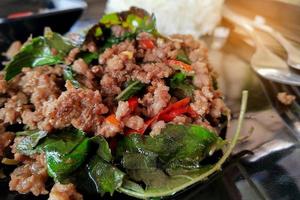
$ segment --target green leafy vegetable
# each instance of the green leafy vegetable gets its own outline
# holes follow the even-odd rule
[[[141,32],[146,32],[150,33],[154,35],[159,35],[159,34],[156,28],[156,21],[154,16],[150,16],[147,12],[141,9],[136,8],[132,8],[128,11],[117,13],[112,13],[104,15],[100,20],[98,24],[94,25],[88,32],[84,43],[88,44],[91,42],[95,43],[97,46],[101,47],[101,51],[103,51],[107,48],[109,48],[113,45],[124,41],[127,39],[131,40],[136,38],[137,34]],[[121,36],[115,37],[111,29],[112,25],[119,25],[126,29],[126,32]]]
[[[118,101],[123,101],[127,100],[131,97],[133,96],[140,91],[145,87],[145,84],[140,82],[141,81],[134,81],[130,83],[116,98]]]
[[[100,19],[100,23],[105,24],[107,26],[115,25],[120,24],[121,24],[121,21],[118,14],[116,13],[110,13],[105,15]]]
[[[81,87],[79,82],[75,79],[73,70],[72,70],[71,66],[66,66],[63,70],[63,75],[65,80],[69,80],[75,88],[79,88]]]
[[[20,51],[17,55],[15,55],[11,61],[5,68],[6,73],[5,76],[5,80],[9,80],[20,73],[23,67],[35,67],[45,65],[51,65],[61,63],[61,59],[59,57],[52,54],[51,49],[48,45],[44,37],[36,37],[38,38],[33,38],[31,42],[27,43]]]
[[[5,80],[10,80],[14,77],[20,73],[23,67],[34,67],[46,65],[51,65],[58,64],[63,62],[63,58],[73,47],[71,43],[60,35],[51,31],[48,29],[45,34],[45,37],[42,36],[34,38],[30,41],[24,44],[19,53],[13,57],[13,58],[8,64],[5,68],[6,73],[5,76]],[[52,49],[56,49],[59,53],[54,55],[52,52]]]
[[[180,51],[177,56],[176,59],[190,65],[192,64],[191,60],[190,60],[184,51]]]
[[[111,151],[107,142],[102,136],[96,136],[91,139],[91,141],[97,144],[98,144],[97,155],[102,159],[107,162],[113,161],[112,160],[112,156]]]
[[[103,160],[100,157],[96,156],[89,162],[88,167],[88,169],[90,177],[92,178],[96,186],[97,190],[97,192],[103,195],[107,192],[108,192],[112,195],[114,191],[120,187],[122,185],[125,174],[117,168],[112,165],[109,163]]]
[[[57,54],[61,59],[65,57],[69,52],[69,51],[75,47],[70,40],[64,37],[57,33],[53,32],[52,32],[50,28],[45,28],[45,32],[44,36],[50,48],[54,48],[58,53]]]
[[[122,185],[125,174],[120,170],[112,164],[112,155],[108,144],[106,140],[101,136],[96,136],[91,138],[91,142],[98,145],[97,151],[97,155],[93,156],[91,160],[88,163],[84,170],[81,170],[77,179],[79,184],[83,181],[91,186],[89,188],[83,187],[85,190],[89,191],[94,188],[98,194],[99,193],[103,195],[108,192],[112,195],[114,191]]]
[[[32,131],[25,131],[16,133],[17,136],[25,136],[25,138],[23,139],[17,144],[16,149],[23,154],[30,156],[36,153],[35,147],[37,146],[40,140],[47,136],[47,132],[45,131],[34,130]]]
[[[126,137],[119,143],[117,150],[118,156],[123,156],[122,164],[126,166],[130,162],[134,163],[132,159],[139,158],[140,161],[143,160],[145,164],[154,163],[153,159],[157,158],[157,161],[160,162],[164,169],[180,167],[189,168],[198,168],[201,160],[205,158],[211,150],[215,150],[222,143],[222,139],[220,138],[214,133],[198,125],[176,125],[168,124],[165,129],[162,130],[161,134],[155,137],[147,136],[142,136],[138,134],[133,134]],[[133,153],[129,156],[126,156],[127,153]],[[135,153],[142,154],[142,155],[133,155]],[[141,156],[143,155],[147,155],[147,157]]]
[[[169,87],[170,85],[172,95],[176,97],[181,99],[187,97],[192,97],[195,88],[191,82],[192,81],[189,81],[187,76],[183,73],[181,72],[177,72],[169,81]]]
[[[86,62],[84,63],[89,64],[95,60],[97,60],[99,56],[99,53],[95,52],[91,53],[93,52],[81,52],[75,57],[80,58],[81,58]]]
[[[89,148],[89,139],[87,139],[82,131],[71,128],[67,128],[62,130],[52,133],[46,137],[46,133],[42,131],[37,131],[27,136],[18,143],[17,147],[18,151],[26,155],[31,155],[35,153],[40,153],[44,152],[46,156],[46,160],[48,172],[49,175],[57,180],[60,180],[74,171],[83,163],[87,155]],[[19,133],[19,135],[23,135],[28,133]]]
[[[223,155],[218,162],[212,165],[203,166],[197,169],[191,169],[187,170],[183,169],[176,169],[168,170],[169,176],[162,175],[160,171],[152,171],[147,177],[139,171],[135,172],[134,177],[137,178],[139,177],[144,180],[148,183],[147,187],[144,189],[140,187],[137,183],[130,181],[124,181],[122,187],[119,188],[118,191],[137,198],[144,199],[159,197],[169,196],[179,191],[196,183],[207,179],[211,175],[216,172],[220,170],[222,165],[230,155],[238,140],[242,125],[242,122],[245,114],[248,94],[246,90],[243,93],[241,109],[236,132],[234,135],[230,144]],[[160,180],[158,181],[154,180],[153,176]],[[152,176],[153,181],[150,180]]]

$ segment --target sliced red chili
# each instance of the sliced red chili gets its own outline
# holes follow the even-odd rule
[[[129,135],[134,133],[139,134],[144,134],[144,133],[148,128],[150,126],[155,122],[161,120],[163,120],[167,122],[171,121],[177,116],[182,114],[187,113],[190,111],[190,106],[188,106],[190,99],[191,98],[187,97],[170,105],[166,108],[161,111],[155,116],[152,118],[147,120],[145,123],[143,128],[139,130],[136,130],[130,129],[125,132],[125,135]]]
[[[138,97],[130,97],[132,98],[128,99],[129,109],[130,107],[131,112],[135,111],[136,107],[137,109],[138,103]]]
[[[183,62],[176,60],[167,60],[166,63],[171,66],[174,67],[178,67],[188,72],[193,70],[192,66]]]
[[[138,41],[140,42],[139,43],[142,48],[147,49],[153,49],[155,46],[153,41],[149,39],[142,39]]]

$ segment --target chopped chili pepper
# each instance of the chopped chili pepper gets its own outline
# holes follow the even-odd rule
[[[115,114],[113,114],[109,115],[108,117],[106,117],[105,121],[118,127],[120,126],[120,123],[118,119],[117,119]]]
[[[183,62],[176,60],[168,60],[165,62],[169,65],[173,67],[179,67],[184,70],[187,71],[192,71],[192,66]]]
[[[199,114],[195,111],[193,110],[191,106],[188,106],[188,110],[187,113],[191,116],[189,117],[195,118],[199,116]]]
[[[138,103],[138,98],[136,97],[130,97],[132,98],[128,99],[129,109],[130,107],[131,112],[135,111],[136,107],[137,109]]]
[[[147,49],[153,49],[154,47],[155,46],[153,41],[149,39],[141,39],[140,41],[139,39],[139,44],[140,44],[142,48]]]
[[[183,108],[178,108],[169,112],[170,113],[167,113],[160,115],[159,119],[160,119],[166,122],[172,121],[175,117],[188,112],[188,107],[181,107]]]
[[[188,105],[190,101],[190,98],[188,97],[174,103],[168,106],[168,107],[164,109],[155,116],[152,118],[146,121],[144,126],[142,129],[138,130],[136,130],[130,129],[125,132],[125,135],[129,135],[135,133],[140,134],[144,134],[144,133],[147,129],[150,126],[155,122],[161,120],[163,120],[167,122],[171,121],[177,116],[181,114],[189,112],[189,107]]]

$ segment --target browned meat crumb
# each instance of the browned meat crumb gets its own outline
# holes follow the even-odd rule
[[[277,98],[282,104],[287,105],[291,105],[296,98],[294,95],[291,95],[285,92],[281,92],[277,94]]]
[[[140,102],[146,107],[147,107],[147,114],[150,118],[151,117],[155,115],[158,114],[159,111],[167,106],[171,98],[170,94],[168,93],[169,89],[170,88],[161,81],[154,82],[156,81],[152,82],[153,86],[153,90],[146,94]]]
[[[19,41],[14,41],[10,46],[5,54],[6,57],[10,59],[12,58],[18,53],[22,46],[22,43]]]
[[[75,60],[74,64],[73,65],[73,70],[79,74],[86,76],[86,78],[92,80],[90,79],[94,79],[94,75],[90,70],[88,66],[83,59],[80,58],[80,59]]]
[[[144,127],[144,122],[143,118],[139,117],[141,116],[133,115],[135,116],[132,116],[126,119],[124,119],[125,123],[125,126],[135,130],[138,130]]]
[[[178,115],[180,116],[176,116],[172,121],[172,123],[177,124],[188,124],[192,122],[192,119],[184,115]]]
[[[27,96],[23,93],[22,92],[18,92],[17,94],[13,96],[4,104],[4,108],[1,108],[0,111],[0,120],[4,122],[5,123],[13,124],[16,123],[20,123],[22,122],[21,118],[21,114],[22,112],[25,108],[25,106],[28,102]]]
[[[75,59],[77,55],[80,51],[80,49],[76,47],[77,48],[72,49],[69,53],[67,57],[65,58],[66,64],[71,64]]]
[[[39,128],[43,130],[48,130],[54,128],[63,128],[68,126],[72,124],[76,128],[80,129],[87,132],[93,132],[98,134],[102,134],[98,132],[103,119],[101,115],[108,112],[108,108],[102,103],[102,99],[99,91],[94,91],[87,89],[79,89],[71,88],[64,92],[63,92],[59,98],[53,101],[49,101],[44,104],[43,110],[43,114],[45,118],[44,122],[39,124]]]
[[[152,130],[150,133],[150,136],[154,137],[155,136],[159,135],[162,129],[165,128],[166,124],[164,121],[159,121],[155,123],[151,126]]]
[[[96,135],[101,135],[105,137],[112,137],[116,135],[122,131],[122,127],[121,126],[117,126],[108,122],[105,121],[98,130],[98,132],[96,132]]]
[[[48,192],[45,188],[45,183],[47,180],[48,176],[46,166],[44,162],[45,158],[41,154],[42,158],[38,158],[37,160],[18,167],[11,173],[11,179],[9,183],[9,187],[11,191],[16,191],[22,194],[25,194],[31,192],[36,196],[40,195],[41,194],[48,194]]]
[[[118,105],[116,112],[116,117],[119,121],[120,120],[131,112],[130,111],[129,105],[127,101],[120,101],[119,100]]]
[[[0,123],[0,156],[1,158],[4,154],[4,150],[10,145],[14,138],[14,134],[11,132],[7,132],[6,133],[5,128],[2,123],[1,125]]]
[[[70,183],[71,184],[65,184],[55,183],[55,184],[52,188],[50,192],[48,200],[83,200],[83,196],[79,193],[77,192],[75,187],[74,185]]]

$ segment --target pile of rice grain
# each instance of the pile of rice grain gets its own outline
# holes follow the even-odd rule
[[[167,0],[169,1],[163,0],[109,0],[106,8],[106,12],[117,12],[121,11],[126,10],[131,6],[136,6],[144,9],[151,13],[154,13],[157,19],[157,23],[158,29],[161,33],[168,34],[191,34],[197,37],[209,33],[211,33],[218,23],[221,17],[222,6],[225,0]]]

